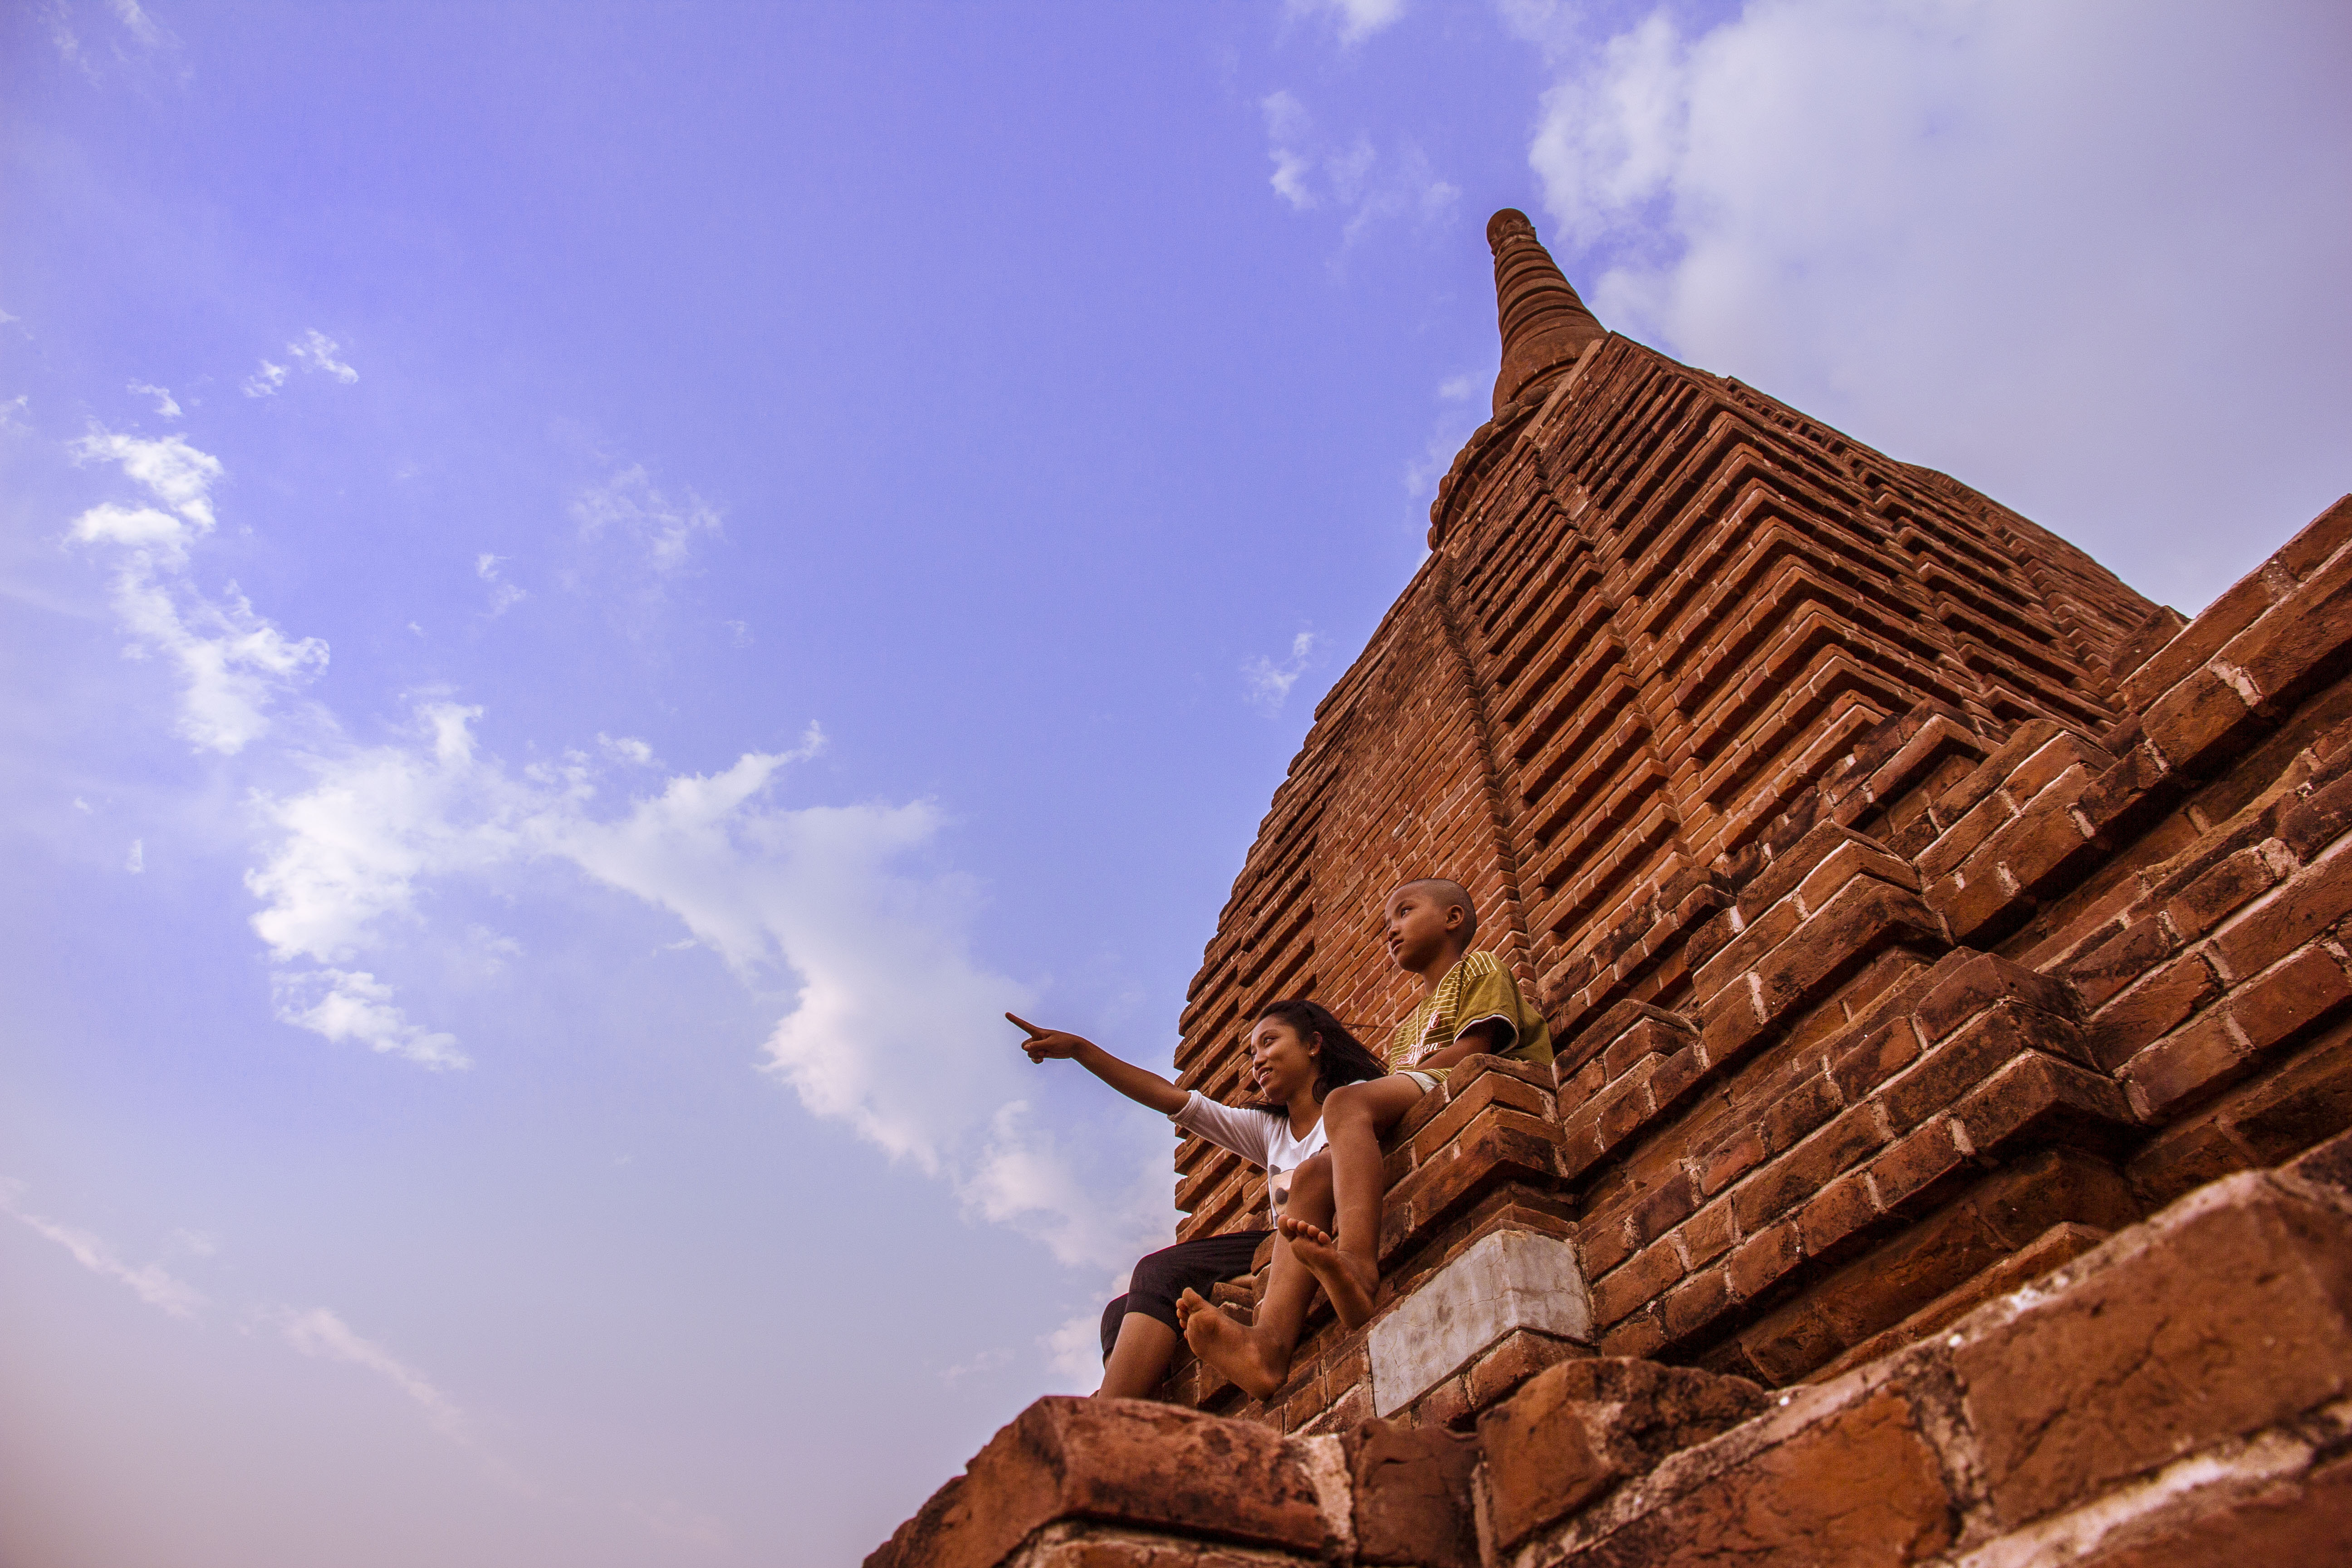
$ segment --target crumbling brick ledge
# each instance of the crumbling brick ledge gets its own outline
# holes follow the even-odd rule
[[[1479,1418],[1475,1434],[1371,1420],[1339,1436],[1285,1436],[1265,1426],[1148,1402],[1044,1398],[1024,1412],[866,1562],[866,1568],[1234,1568],[1313,1563],[1475,1568],[1682,1568],[1738,1563],[1743,1568],[1990,1568],[2052,1563],[2120,1568],[2308,1564],[2352,1561],[2352,1134],[2281,1168],[2222,1178],[1911,1346],[1836,1376],[1773,1394],[1740,1378],[1618,1357],[1557,1363]]]

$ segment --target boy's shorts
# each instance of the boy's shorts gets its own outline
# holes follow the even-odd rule
[[[1399,1076],[1403,1076],[1414,1081],[1424,1094],[1433,1091],[1444,1084],[1451,1068],[1438,1068],[1428,1069],[1401,1069]]]

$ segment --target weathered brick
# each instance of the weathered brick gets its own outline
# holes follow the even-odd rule
[[[2064,984],[1994,954],[1978,953],[1945,971],[1913,1012],[1927,1040],[1936,1041],[1979,1014],[2004,1000],[2014,1000],[2045,1013],[2063,1017],[2072,1016],[2076,1005]]]
[[[1728,1280],[1736,1293],[1744,1300],[1754,1300],[1801,1262],[1803,1255],[1795,1223],[1790,1222],[1775,1226],[1734,1247],[1728,1264]]]
[[[2076,1049],[2071,1026],[2048,1016],[2005,1003],[1985,1013],[1927,1052],[1915,1063],[1874,1091],[1873,1098],[1882,1107],[1890,1128],[1900,1133],[1950,1108],[2011,1059],[2032,1053],[2058,1054],[2058,1048]]]
[[[2194,774],[2208,770],[2242,748],[2267,726],[2236,687],[2208,668],[2192,672],[2158,699],[2142,714],[2141,727],[2172,769]]]
[[[2001,1522],[2015,1525],[2085,1500],[2105,1486],[2221,1439],[2255,1431],[2352,1392],[2352,1221],[2337,1210],[2284,1194],[2262,1175],[2233,1176],[2179,1203],[2147,1226],[2078,1260],[2031,1298],[1986,1309],[1962,1324],[1950,1360],[1972,1427],[1989,1497]]]
[[[1637,1244],[1644,1244],[1666,1234],[1696,1210],[1699,1200],[1695,1184],[1685,1173],[1678,1171],[1634,1203],[1626,1211],[1627,1225]]]
[[[1909,1018],[1901,1018],[1865,1032],[1858,1042],[1834,1055],[1826,1069],[1842,1100],[1850,1103],[1863,1099],[1883,1082],[1917,1058],[1919,1052],[1918,1034]]]
[[[2106,1152],[2118,1147],[2133,1134],[2131,1108],[2121,1089],[2111,1080],[2037,1053],[2017,1058],[1954,1107],[1953,1113],[1971,1148],[1981,1156],[2035,1142]]]
[[[1845,1107],[1833,1083],[1824,1076],[1807,1077],[1782,1093],[1765,1110],[1756,1127],[1768,1154],[1778,1154],[1789,1150]]]
[[[1414,1426],[1375,1419],[1340,1438],[1352,1494],[1351,1519],[1358,1562],[1368,1564],[1412,1563],[1436,1568],[1479,1568],[1471,1486],[1480,1450],[1474,1436],[1444,1430],[1442,1423]]]
[[[2113,1071],[2220,994],[2221,988],[2203,957],[2194,952],[2173,962],[2111,1002],[2095,1016],[2089,1034],[2095,1061],[2103,1070]]]
[[[1697,1271],[1671,1289],[1660,1301],[1658,1316],[1671,1342],[1687,1339],[1721,1316],[1732,1303],[1728,1284],[1728,1268],[1716,1267]]]
[[[1741,1563],[1748,1568],[1819,1568],[1822,1565],[1901,1564],[1926,1561],[1939,1552],[1957,1536],[1958,1510],[1944,1483],[1942,1466],[1906,1402],[1893,1391],[1880,1390],[1845,1403],[1756,1448],[1727,1468],[1697,1473],[1677,1467],[1654,1499],[1642,1498],[1625,1522],[1578,1553],[1580,1568],[1631,1568],[1652,1564]]]
[[[2076,958],[2066,971],[2086,1007],[2097,1008],[2170,954],[2176,945],[2169,934],[2152,914],[2131,921]]]
[[[1818,1257],[1830,1252],[1880,1216],[1865,1172],[1853,1172],[1829,1184],[1806,1203],[1796,1215],[1800,1239],[1808,1257]]]
[[[1790,1152],[1769,1164],[1732,1190],[1731,1200],[1742,1232],[1752,1234],[1885,1142],[1887,1136],[1876,1109],[1866,1103],[1847,1110]]]
[[[1874,1159],[1866,1169],[1877,1205],[1890,1211],[1939,1193],[1951,1179],[1963,1175],[1971,1168],[1970,1152],[1960,1146],[1953,1121],[1941,1116],[1920,1126]]]
[[[2224,858],[2166,903],[2163,913],[2182,940],[2193,940],[2273,884],[2275,879],[2257,848],[2249,847]]]
[[[2212,947],[2225,967],[2225,977],[2235,980],[2256,973],[2313,941],[2352,909],[2352,847],[2347,847],[2304,868],[2213,937]]]
[[[1595,1321],[1606,1328],[1657,1298],[1685,1273],[1678,1252],[1668,1243],[1654,1244],[1636,1255],[1627,1263],[1591,1285]]]
[[[2288,1037],[2321,1021],[2352,994],[2352,982],[2332,956],[2319,949],[2307,949],[2230,994],[2222,1005],[2133,1058],[2120,1073],[2144,1116],[2164,1117],[2184,1103],[2233,1079],[2252,1059]]]
[[[1149,1401],[1047,1397],[1033,1403],[973,1458],[962,1476],[941,1489],[876,1554],[893,1568],[993,1568],[1029,1533],[1061,1518],[1104,1520],[1316,1553],[1328,1538],[1313,1484],[1277,1433],[1253,1424],[1226,1420]]]
[[[2283,707],[2295,702],[2342,672],[2352,658],[2352,558],[2339,553],[2294,590],[2287,599],[2229,642],[2215,663],[2233,665],[2262,696],[2262,700]]]
[[[1737,1238],[1737,1231],[1728,1200],[1715,1203],[1697,1212],[1676,1232],[1676,1239],[1685,1254],[1688,1266],[1695,1268],[1713,1261],[1724,1254]]]
[[[1480,1416],[1477,1434],[1486,1457],[1484,1482],[1487,1515],[1496,1544],[1507,1551],[1544,1526],[1573,1513],[1622,1479],[1646,1472],[1666,1456],[1709,1438],[1757,1414],[1766,1403],[1762,1390],[1743,1380],[1638,1360],[1607,1359],[1562,1363],[1535,1377],[1510,1400]]]
[[[1766,1152],[1762,1138],[1753,1127],[1738,1128],[1731,1136],[1702,1154],[1696,1160],[1696,1178],[1701,1194],[1712,1197],[1765,1159]]]

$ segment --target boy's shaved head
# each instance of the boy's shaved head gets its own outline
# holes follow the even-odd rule
[[[1475,904],[1467,889],[1458,882],[1444,878],[1422,878],[1401,883],[1391,897],[1408,890],[1421,891],[1443,907],[1456,907],[1463,910],[1465,919],[1461,940],[1466,942],[1475,939],[1478,920]]]

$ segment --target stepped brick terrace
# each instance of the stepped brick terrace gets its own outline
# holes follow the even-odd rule
[[[1877,454],[1761,393],[1609,333],[1584,307],[1519,213],[1490,224],[1504,353],[1490,421],[1464,447],[1432,506],[1429,557],[1326,700],[1244,862],[1181,1016],[1181,1082],[1220,1100],[1243,1098],[1241,1027],[1265,1000],[1309,994],[1380,1039],[1413,998],[1383,951],[1375,902],[1403,878],[1443,873],[1471,887],[1491,946],[1542,1005],[1559,1051],[1550,1067],[1475,1057],[1411,1113],[1393,1139],[1377,1312],[1355,1331],[1313,1317],[1286,1386],[1262,1402],[1183,1359],[1156,1401],[1038,1401],[868,1561],[878,1568],[1242,1568],[1245,1564],[2182,1564],[2352,1561],[2352,497],[2335,505],[2192,621],[2147,601],[2074,546],[1954,479]],[[1174,1156],[1182,1237],[1250,1228],[1263,1177],[1191,1138]],[[1245,1319],[1264,1273],[1217,1292]]]

